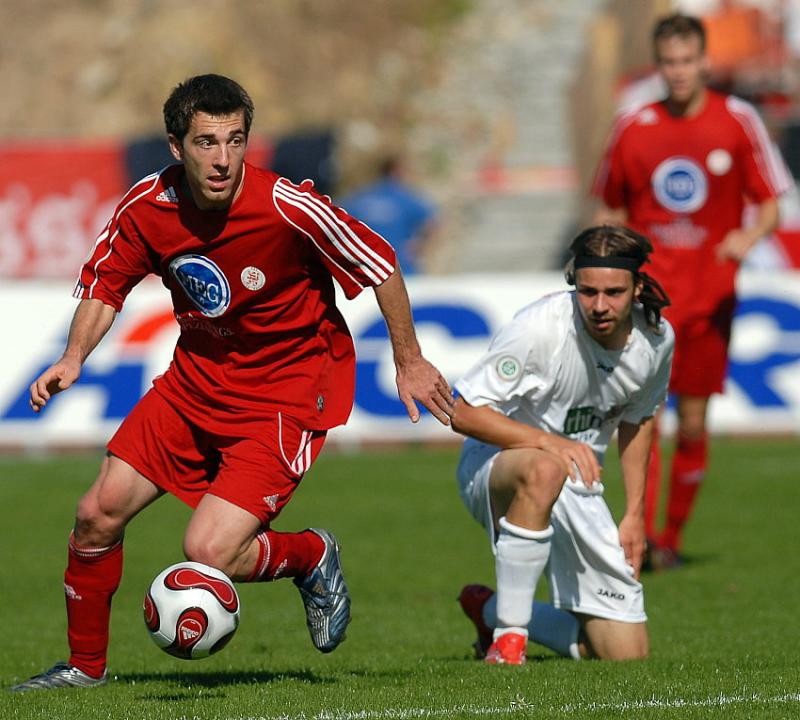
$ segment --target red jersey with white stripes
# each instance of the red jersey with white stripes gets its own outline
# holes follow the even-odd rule
[[[354,298],[364,287],[382,284],[394,271],[395,253],[386,240],[315,192],[311,180],[299,185],[246,163],[242,188],[229,210],[199,211],[183,186],[184,168],[178,164],[141,180],[122,200],[81,271],[74,295],[80,298],[96,298],[120,311],[128,292],[149,273],[157,274],[171,293],[175,315],[181,330],[170,368],[154,381],[154,388],[195,425],[215,434],[249,436],[258,433],[263,422],[279,412],[293,416],[308,429],[324,430],[347,421],[354,395],[355,356],[351,336],[335,304],[333,278],[339,282],[348,298]]]
[[[736,262],[718,262],[713,249],[730,230],[741,227],[745,200],[758,203],[785,192],[790,186],[791,179],[779,155],[773,148],[764,126],[753,106],[743,100],[707,90],[705,104],[699,113],[690,117],[671,116],[662,101],[619,116],[609,144],[595,178],[593,193],[611,208],[626,208],[629,226],[650,238],[655,247],[648,270],[663,284],[676,308],[690,307],[701,315],[716,307],[720,299],[733,294]]]

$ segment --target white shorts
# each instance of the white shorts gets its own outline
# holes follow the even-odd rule
[[[626,561],[619,540],[618,529],[602,496],[602,486],[593,491],[568,479],[552,510],[551,519],[553,531],[550,556],[546,570],[551,601],[555,607],[586,615],[632,623],[646,622],[642,584],[633,577],[633,570]],[[490,502],[489,479],[494,461],[500,449],[469,439],[464,446],[457,471],[459,490],[462,500],[473,517],[487,529],[494,552],[495,530]]]

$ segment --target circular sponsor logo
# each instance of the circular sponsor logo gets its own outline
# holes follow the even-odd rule
[[[673,212],[684,213],[690,213],[696,211],[705,204],[708,193],[708,185],[706,176],[703,170],[694,160],[683,157],[672,157],[659,164],[652,176],[652,187],[657,200],[663,207]]]
[[[264,273],[259,269],[253,266],[248,266],[242,270],[241,277],[241,281],[244,287],[252,291],[260,290],[264,285],[266,279]]]
[[[496,362],[496,370],[499,377],[503,380],[513,380],[517,378],[521,371],[521,364],[513,356],[503,356]]]
[[[718,148],[711,151],[706,158],[706,166],[712,175],[720,176],[725,174],[732,168],[732,158],[730,154],[726,149]]]
[[[185,255],[174,259],[170,264],[169,271],[182,287],[192,302],[203,315],[213,318],[221,316],[228,308],[231,296],[229,283],[219,267],[208,258],[198,255]]]

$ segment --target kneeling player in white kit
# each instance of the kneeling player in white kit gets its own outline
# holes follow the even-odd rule
[[[528,637],[566,656],[623,659],[647,657],[649,650],[642,586],[638,579],[645,543],[643,511],[646,469],[655,412],[666,397],[674,335],[659,311],[670,302],[659,285],[640,270],[653,248],[647,239],[623,227],[601,226],[587,229],[574,239],[565,278],[576,290],[548,295],[517,312],[513,320],[498,332],[482,359],[455,385],[459,394],[452,423],[455,430],[466,436],[457,473],[461,497],[474,518],[488,530],[496,560],[497,593],[481,585],[466,585],[460,596],[462,607],[478,629],[477,654],[491,664],[524,664]],[[601,472],[603,456],[616,429],[626,498],[625,513],[617,529],[604,499]],[[532,601],[541,573],[547,573],[552,605]]]

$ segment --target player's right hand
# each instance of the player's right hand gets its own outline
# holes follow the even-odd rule
[[[67,358],[63,358],[43,372],[30,387],[30,406],[34,412],[38,412],[43,408],[53,395],[69,388],[80,377],[80,363]]]
[[[420,415],[414,401],[419,401],[442,425],[449,425],[453,410],[454,400],[450,386],[440,373],[437,368],[420,355],[411,361],[397,366],[396,382],[400,399],[406,407],[410,420],[415,423],[419,421]]]
[[[594,452],[588,445],[545,432],[540,442],[540,448],[558,456],[566,466],[566,471],[571,480],[576,481],[582,480],[587,487],[601,480],[601,467]]]

